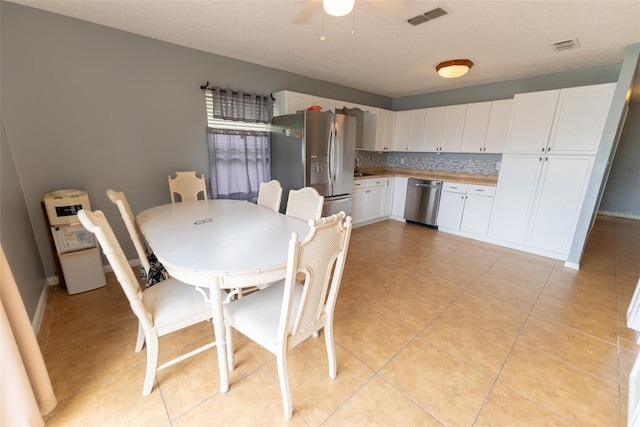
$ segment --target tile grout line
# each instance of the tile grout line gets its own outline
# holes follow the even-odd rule
[[[555,267],[555,263],[554,266],[549,273],[543,287],[542,285],[535,301],[532,305],[526,318],[523,323],[500,368],[497,373],[493,382],[472,424],[473,425],[477,424],[478,419],[489,399],[513,351],[520,338],[525,327],[532,315],[533,311],[543,292],[546,287]],[[542,406],[537,402],[530,398],[526,398],[530,401],[550,412],[555,413],[549,409]],[[510,249],[507,253],[511,251]],[[510,389],[512,388],[506,386]]]

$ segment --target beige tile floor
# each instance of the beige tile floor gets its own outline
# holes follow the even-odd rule
[[[599,217],[589,240],[580,272],[566,269],[561,262],[390,220],[354,230],[335,316],[338,376],[330,381],[322,339],[312,339],[290,352],[289,369],[294,412],[291,422],[283,421],[275,358],[241,336],[236,337],[236,369],[230,374],[231,391],[220,396],[214,348],[159,373],[151,396],[141,397],[145,359],[144,352],[134,353],[137,322],[112,274],[105,288],[74,296],[52,288],[39,338],[59,405],[45,420],[48,426],[204,426],[208,425],[413,426],[617,426],[626,425],[627,376],[639,347],[633,343],[633,333],[625,327],[625,312],[640,274],[640,221]],[[212,326],[206,322],[160,339],[161,360],[212,339]]]

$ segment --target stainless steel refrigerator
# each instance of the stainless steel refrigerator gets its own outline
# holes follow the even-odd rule
[[[271,129],[271,178],[279,181],[283,188],[281,212],[285,211],[290,189],[314,187],[325,199],[322,216],[326,216],[342,211],[350,216],[352,208],[352,195],[354,172],[356,129],[356,118],[331,112],[307,111],[297,114],[273,117]]]

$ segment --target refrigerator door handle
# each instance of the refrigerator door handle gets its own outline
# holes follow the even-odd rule
[[[336,137],[335,124],[336,123],[332,122],[330,127],[329,138],[329,145],[328,149],[329,153],[328,165],[329,177],[329,185],[331,190],[331,194],[333,194],[333,189],[335,181],[334,175],[335,173],[335,139]]]
[[[335,185],[336,180],[340,177],[340,167],[342,162],[341,155],[342,150],[341,147],[341,142],[339,137],[340,133],[339,124],[335,122],[334,127],[335,136],[334,139],[334,146],[333,169],[333,180],[332,185]]]

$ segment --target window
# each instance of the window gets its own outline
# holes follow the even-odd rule
[[[269,135],[268,131],[272,113],[272,102],[270,97],[251,95],[217,89],[205,90],[208,125],[207,137],[209,148],[211,192],[211,198],[247,200],[255,201],[261,182],[270,181]]]

